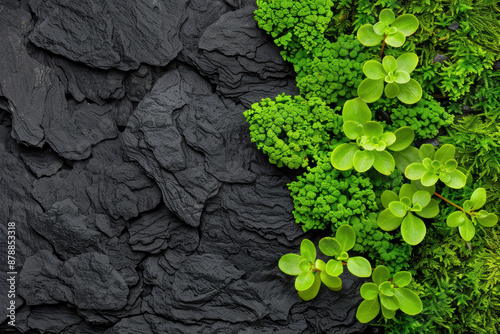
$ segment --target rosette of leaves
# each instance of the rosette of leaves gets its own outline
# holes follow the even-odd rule
[[[465,186],[467,179],[466,175],[458,169],[458,162],[454,159],[455,153],[455,148],[453,145],[449,144],[442,145],[437,151],[432,144],[423,144],[418,151],[421,162],[412,163],[407,166],[405,172],[406,178],[413,180],[420,180],[422,184],[427,187],[434,185],[439,179],[447,186],[454,189],[459,189]]]
[[[461,236],[465,241],[469,241],[475,236],[475,225],[479,224],[485,227],[492,227],[498,223],[498,216],[493,213],[489,213],[485,210],[479,210],[486,204],[486,190],[483,188],[477,188],[472,194],[470,200],[466,200],[463,204],[463,211],[456,211],[449,215],[446,222],[449,227],[458,227]]]
[[[413,142],[414,136],[414,131],[409,127],[403,127],[393,132],[384,132],[381,124],[375,121],[371,121],[372,114],[367,104],[358,98],[347,101],[344,105],[342,111],[343,127],[343,131],[348,138],[357,142],[353,143],[345,143],[341,144],[334,149],[331,155],[331,163],[333,167],[339,170],[348,170],[354,167],[357,172],[364,172],[368,170],[373,166],[378,172],[385,175],[389,175],[394,171],[395,165],[395,161],[392,155],[386,150],[401,151],[405,149]]]
[[[396,59],[392,56],[385,56],[381,62],[374,60],[370,60],[365,63],[363,67],[363,71],[367,78],[362,81],[358,87],[357,91],[360,98],[368,103],[374,102],[381,98],[383,93],[390,99],[397,97],[402,102],[408,104],[413,104],[419,101],[422,96],[422,89],[419,83],[415,80],[411,79],[410,75],[416,67],[418,63],[418,56],[413,53],[404,53]]]
[[[362,44],[366,46],[375,46],[379,44],[383,41],[387,44],[394,47],[401,47],[405,42],[407,37],[413,34],[419,28],[419,21],[413,14],[406,14],[399,16],[396,19],[394,12],[389,9],[383,9],[379,15],[379,21],[375,25],[367,24],[361,26],[357,33],[357,37]]]
[[[280,259],[278,265],[281,271],[292,276],[297,276],[295,283],[295,287],[298,291],[299,297],[304,300],[307,301],[311,300],[317,296],[322,282],[330,289],[336,291],[340,290],[342,286],[342,282],[340,278],[329,275],[325,269],[326,265],[325,262],[320,259],[316,259],[316,249],[313,243],[309,239],[305,239],[301,242],[300,249],[300,255],[291,253],[283,255]]]
[[[374,319],[381,310],[383,316],[387,319],[393,318],[398,309],[407,314],[411,315],[415,315],[423,311],[423,305],[418,295],[410,289],[405,287],[412,281],[412,276],[410,272],[405,271],[397,272],[390,280],[390,270],[381,264],[374,269],[372,276],[373,283],[364,283],[360,290],[360,295],[364,298],[357,310],[356,315],[357,319],[362,323],[367,323]]]
[[[368,260],[360,256],[350,257],[347,252],[354,247],[356,240],[356,236],[353,228],[348,225],[342,225],[337,230],[334,238],[330,237],[322,238],[319,243],[320,250],[326,255],[336,257],[328,261],[326,265],[326,272],[329,276],[336,277],[343,273],[343,263],[346,263],[348,270],[354,275],[360,277],[367,277],[371,276],[372,268]]]
[[[438,202],[430,197],[435,191],[435,186],[427,188],[420,186],[421,190],[420,190],[413,184],[403,184],[398,195],[394,191],[387,190],[382,193],[381,200],[385,210],[380,213],[377,219],[377,223],[380,228],[385,231],[391,231],[401,227],[401,234],[404,241],[411,245],[417,245],[423,240],[426,234],[426,225],[418,216],[425,218],[433,218],[439,214],[439,209]]]

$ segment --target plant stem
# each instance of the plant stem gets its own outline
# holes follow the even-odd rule
[[[466,213],[464,209],[461,207],[453,203],[439,194],[435,192],[434,191],[434,195],[440,198],[449,204],[457,208],[465,213]]]
[[[385,35],[383,41],[382,48],[380,53],[380,57],[381,59],[383,58],[384,50],[386,44],[385,40],[387,36],[388,35]]]

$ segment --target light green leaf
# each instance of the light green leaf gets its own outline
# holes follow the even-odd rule
[[[411,35],[418,29],[419,25],[418,19],[413,15],[411,14],[404,14],[395,19],[395,21],[390,26],[395,27],[406,36],[410,36]]]
[[[339,170],[345,171],[353,168],[353,160],[355,153],[360,150],[358,146],[354,144],[349,143],[345,143],[336,147],[333,151],[331,157],[331,163],[333,167]]]
[[[304,239],[301,243],[300,248],[300,252],[302,257],[308,261],[312,263],[314,263],[316,259],[316,248],[313,243],[309,240],[308,239]]]
[[[312,272],[312,270],[308,270],[310,271],[300,273],[297,277],[295,281],[295,286],[296,290],[300,291],[304,291],[310,288],[313,284],[315,279],[315,275]]]
[[[375,80],[369,79],[364,79],[359,85],[357,89],[358,96],[366,103],[371,103],[377,101],[382,96],[384,89],[384,79]]]
[[[390,9],[386,8],[381,11],[379,15],[379,21],[383,23],[387,26],[388,26],[395,20],[395,16],[394,12]]]
[[[475,228],[471,220],[467,218],[466,219],[465,223],[459,226],[458,226],[460,234],[465,241],[469,241],[474,237],[475,233]]]
[[[410,79],[407,83],[401,84],[399,84],[399,93],[397,97],[398,99],[404,103],[409,104],[413,104],[417,102],[421,99],[422,95],[422,89],[420,85],[416,80],[412,79]]]
[[[320,275],[321,281],[330,289],[334,291],[338,291],[341,290],[342,286],[342,280],[338,277],[331,276],[326,273],[328,272],[322,271]]]
[[[394,170],[395,166],[395,161],[391,154],[389,152],[385,151],[372,151],[375,156],[375,160],[373,166],[376,170],[382,174],[386,175],[390,175]]]
[[[377,22],[373,27],[374,32],[378,35],[380,35],[384,36],[385,34],[385,30],[387,27],[388,26],[381,22]]]
[[[344,122],[350,121],[354,121],[363,124],[371,120],[372,115],[371,111],[366,102],[363,101],[359,98],[346,101],[343,107],[342,112],[342,118]]]
[[[330,237],[323,237],[319,242],[319,248],[322,253],[328,256],[338,256],[342,250],[342,246],[338,240],[334,238]]]
[[[347,260],[347,269],[354,275],[358,277],[370,277],[372,273],[372,269],[371,265],[368,260],[363,257],[358,256],[356,257],[349,257]]]
[[[419,212],[416,214],[423,218],[432,218],[436,217],[439,213],[439,211],[440,211],[438,202],[435,199],[431,199],[428,205],[425,207]]]
[[[390,72],[396,71],[397,67],[397,64],[396,59],[392,56],[385,56],[382,61],[383,69],[384,67],[385,72],[389,73]]]
[[[343,131],[348,138],[352,140],[354,140],[363,135],[363,127],[359,122],[353,121],[347,121],[343,123]]]
[[[409,75],[415,69],[418,63],[418,56],[414,53],[404,53],[396,59],[397,63],[397,66],[398,70],[404,71],[408,73]]]
[[[393,215],[400,218],[403,218],[407,213],[406,205],[401,202],[397,201],[396,201],[389,203],[389,208]]]
[[[438,180],[439,179],[438,175],[435,174],[431,172],[425,172],[422,176],[421,181],[422,185],[426,186],[426,187],[434,185]]]
[[[302,300],[307,301],[311,300],[316,297],[319,291],[321,284],[321,279],[319,274],[318,273],[314,275],[314,279],[313,283],[310,288],[306,289],[307,290],[301,291],[299,289],[298,294],[299,296]]]
[[[299,263],[299,267],[301,271],[302,272],[309,271],[311,269],[312,265],[312,263],[305,259],[304,259]]]
[[[435,152],[435,148],[433,145],[429,144],[422,144],[419,150],[419,157],[421,161],[425,159],[426,158],[432,159],[434,156]]]
[[[404,173],[406,169],[411,163],[418,162],[420,161],[418,154],[418,149],[412,146],[410,146],[405,149],[401,151],[399,151],[393,152],[393,156],[395,160],[396,168],[397,166],[398,170]]]
[[[466,215],[464,212],[460,211],[456,211],[454,212],[448,216],[446,221],[448,227],[457,227],[463,225],[467,219]]]
[[[372,279],[375,284],[379,285],[384,282],[387,281],[390,277],[390,273],[389,269],[385,266],[381,265],[378,265],[374,270],[372,274]]]
[[[430,202],[431,199],[431,195],[426,191],[418,191],[413,195],[412,202],[414,204],[421,204],[419,205],[423,208],[427,206]]]
[[[374,46],[380,44],[384,38],[384,37],[385,36],[376,34],[373,29],[373,25],[369,24],[364,24],[366,25],[361,26],[357,33],[358,40],[364,45],[367,46]]]
[[[453,145],[449,144],[444,144],[435,152],[434,159],[437,160],[441,162],[441,164],[445,164],[448,160],[454,159],[455,153],[455,148]]]
[[[417,190],[423,190],[429,192],[429,194],[432,196],[434,194],[436,186],[434,185],[427,187],[423,186],[420,181],[421,180],[412,180],[411,183],[416,189]]]
[[[406,286],[410,283],[412,279],[412,275],[410,272],[406,271],[402,271],[397,273],[393,276],[393,283],[397,285],[398,287],[402,287]]]
[[[457,161],[453,159],[450,159],[452,160],[448,160],[444,165],[445,169],[446,172],[450,172],[456,169],[457,169],[458,165]]]
[[[486,211],[482,210],[481,209],[480,213],[483,212],[485,213],[482,217],[480,216],[476,218],[479,224],[485,227],[492,227],[497,224],[498,220],[498,216],[496,214],[492,213],[487,213]]]
[[[396,97],[399,93],[399,88],[398,84],[394,83],[387,83],[385,87],[384,92],[386,96],[386,97],[391,99]]]
[[[401,311],[407,314],[411,315],[415,315],[419,313],[423,310],[423,306],[421,301],[417,294],[411,290],[407,288],[395,288],[395,295],[399,302]]]
[[[466,202],[465,200],[462,206],[465,211],[465,212],[470,213],[471,210],[472,212],[472,208],[474,204],[474,202],[470,200],[466,200]]]
[[[378,285],[374,283],[368,282],[370,283],[365,283],[361,286],[360,291],[361,297],[367,300],[372,300],[378,297]]]
[[[401,234],[405,242],[413,246],[419,244],[424,238],[426,234],[426,227],[424,222],[419,218],[414,216],[410,211],[403,220],[401,227]]]
[[[448,182],[444,182],[446,186],[447,186],[454,189],[459,189],[464,187],[466,183],[467,178],[462,172],[457,169],[451,172],[447,173],[450,177],[449,181]]]
[[[414,180],[418,180],[422,178],[423,176],[427,171],[427,170],[422,163],[413,163],[409,165],[408,165],[405,171],[405,175],[407,179]]]
[[[394,294],[394,288],[391,282],[389,281],[385,281],[380,284],[379,287],[380,292],[381,292],[387,296],[393,296]]]
[[[380,301],[382,306],[383,306],[389,310],[395,311],[395,310],[399,309],[399,303],[398,299],[394,296],[387,296],[383,294],[381,294],[380,297]]]
[[[379,122],[375,121],[370,121],[363,124],[363,132],[366,136],[371,137],[380,137],[383,133],[383,128],[382,126]]]
[[[410,75],[406,72],[405,71],[397,70],[395,73],[396,77],[397,77],[395,81],[396,83],[401,84],[407,83],[410,79]]]
[[[370,151],[358,151],[354,156],[353,161],[355,170],[359,172],[364,172],[370,169],[373,165],[375,158],[372,152]]]
[[[397,139],[395,134],[391,132],[386,132],[379,138],[388,146],[394,144],[396,140]]]
[[[475,190],[471,196],[471,200],[474,204],[472,209],[476,211],[484,206],[486,202],[487,197],[485,188],[479,188]]]
[[[399,198],[401,199],[405,197],[406,197],[409,199],[413,198],[414,194],[418,191],[417,190],[412,184],[408,184],[406,183],[402,185],[399,192]],[[411,201],[409,201],[409,205],[411,205]]]
[[[406,39],[405,35],[402,32],[398,31],[396,33],[392,35],[388,35],[385,40],[387,44],[393,47],[399,47],[401,46],[405,43]]]
[[[396,314],[396,310],[389,310],[382,305],[381,306],[382,315],[387,319],[391,319],[394,318],[395,314]]]
[[[390,190],[386,190],[382,193],[381,197],[381,201],[384,208],[388,208],[390,202],[397,201],[399,201],[399,196],[394,192]]]
[[[394,132],[396,139],[395,143],[389,146],[388,148],[393,151],[401,151],[405,149],[413,142],[414,138],[414,131],[412,128],[408,127],[403,127],[401,128],[400,128]]]
[[[362,323],[367,323],[371,321],[378,315],[380,311],[380,307],[379,300],[380,299],[376,298],[372,300],[363,300],[357,310],[356,314],[356,318]]]
[[[299,267],[299,263],[304,259],[303,257],[297,254],[284,254],[280,259],[278,265],[281,271],[289,275],[296,276],[303,272],[302,271]]]
[[[387,74],[384,69],[382,65],[379,61],[372,60],[368,60],[364,65],[363,67],[363,71],[366,76],[370,79],[375,80],[384,79]]]
[[[356,240],[356,236],[353,228],[349,225],[342,225],[337,229],[336,234],[336,239],[338,240],[342,247],[341,251],[346,252],[354,247]]]
[[[343,268],[342,261],[334,260],[335,259],[330,259],[326,265],[325,269],[329,276],[338,276],[342,274],[343,272]]]
[[[389,208],[388,208],[379,213],[377,220],[377,223],[380,228],[385,231],[391,231],[397,228],[402,224],[403,218],[396,217],[390,210]]]

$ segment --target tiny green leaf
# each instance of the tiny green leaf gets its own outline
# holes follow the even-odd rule
[[[337,229],[336,234],[336,239],[338,240],[342,247],[342,252],[346,252],[354,247],[356,240],[356,236],[353,228],[349,225],[342,225]]]
[[[370,277],[372,273],[371,265],[368,260],[362,257],[356,256],[358,257],[349,257],[347,260],[347,269],[354,275],[358,277]]]
[[[373,151],[375,158],[373,166],[378,172],[385,175],[389,175],[394,171],[395,165],[395,161],[391,154],[389,152],[385,151]]]
[[[333,151],[331,155],[331,163],[333,167],[339,170],[348,170],[353,168],[353,160],[355,153],[359,151],[359,147],[355,144],[348,143],[344,143],[336,147]]]
[[[462,204],[464,210],[466,211],[464,212],[470,213],[472,210],[472,206],[473,208],[474,202],[471,200],[466,200],[465,202],[464,200],[463,206]]]
[[[448,173],[450,177],[449,181],[448,182],[444,182],[446,186],[447,186],[454,189],[459,189],[464,187],[466,183],[467,179],[467,178],[460,170],[456,169]]]
[[[385,56],[382,61],[383,68],[387,73],[391,72],[396,71],[397,67],[397,64],[396,59],[392,56]]]
[[[358,40],[364,45],[367,46],[374,46],[380,44],[384,38],[384,37],[385,36],[376,34],[373,29],[373,25],[369,24],[364,24],[366,25],[361,26],[357,33]]]
[[[389,310],[382,305],[381,306],[382,315],[387,319],[391,319],[394,318],[395,314],[396,314],[396,310]]]
[[[423,218],[432,218],[436,217],[439,213],[439,211],[440,211],[438,202],[435,199],[431,199],[428,205],[425,207],[419,212],[416,214]]]
[[[319,248],[322,253],[328,256],[338,256],[342,250],[342,246],[338,240],[334,238],[330,237],[323,237],[319,242]]]
[[[444,164],[444,165],[446,172],[450,172],[456,169],[457,169],[458,165],[457,161],[453,159],[449,160]]]
[[[399,303],[398,299],[394,296],[387,296],[383,294],[381,294],[380,297],[380,301],[382,306],[383,306],[389,310],[395,311],[395,310],[399,309]]]
[[[403,84],[408,82],[410,80],[410,76],[407,72],[400,70],[398,70],[395,72],[396,78],[395,82],[399,84]]]
[[[486,197],[486,192],[485,188],[479,188],[475,190],[471,196],[471,201],[474,203],[472,209],[476,211],[481,208],[485,205],[487,196]]]
[[[403,54],[397,58],[397,66],[398,70],[404,71],[408,73],[408,74],[412,72],[416,67],[418,63],[418,57],[416,54],[412,53],[405,53]]]
[[[332,259],[328,261],[328,262],[326,265],[326,269],[325,269],[329,276],[338,276],[343,273],[343,268],[342,261]]]
[[[361,286],[360,291],[361,297],[362,297],[367,300],[372,300],[378,297],[378,292],[379,292],[377,284],[369,282],[370,283],[365,283]]]
[[[384,79],[373,80],[371,79],[364,79],[359,85],[357,89],[358,96],[366,103],[371,103],[377,101],[382,96],[384,89]]]
[[[434,159],[439,161],[443,164],[444,164],[449,160],[454,158],[455,154],[455,148],[453,145],[449,144],[444,144],[435,152]]]
[[[382,265],[378,265],[374,270],[372,276],[373,282],[378,285],[386,281],[390,278],[390,272],[388,268]]]
[[[387,146],[394,144],[396,140],[396,135],[393,133],[389,132],[385,132],[380,138],[383,142],[384,141]]]
[[[404,103],[409,104],[413,104],[417,102],[421,99],[422,95],[422,89],[420,85],[416,80],[412,79],[410,79],[407,83],[401,84],[399,84],[399,93],[397,96],[398,99]]]
[[[380,292],[381,292],[387,296],[393,296],[394,294],[394,288],[391,282],[389,281],[385,281],[380,284],[379,287]]]
[[[417,30],[419,26],[419,22],[418,20],[414,15],[410,14],[405,14],[396,18],[394,22],[392,22],[391,26],[396,28],[406,36],[410,36],[411,35]]]
[[[421,181],[422,185],[426,186],[426,187],[434,185],[438,180],[439,178],[439,176],[433,173],[429,172],[425,172],[422,176]]]
[[[479,212],[484,212],[483,216],[480,216],[476,218],[479,224],[485,227],[491,227],[497,224],[498,220],[498,216],[496,214],[492,213],[487,213],[486,211],[482,210]]]
[[[364,64],[363,69],[364,74],[370,79],[375,80],[384,79],[387,74],[384,69],[381,63],[377,61],[373,60],[369,60]]]
[[[299,267],[302,273],[303,272],[310,270],[312,266],[312,263],[305,259],[304,259],[299,263]]]
[[[431,198],[431,195],[426,191],[418,191],[413,195],[412,202],[414,204],[420,204],[422,208],[426,207],[430,202]]]
[[[424,222],[419,218],[414,216],[410,211],[403,220],[401,227],[401,234],[405,242],[413,246],[419,244],[424,238],[426,234],[426,227]]]
[[[410,283],[412,279],[412,275],[410,272],[406,271],[402,271],[397,273],[393,276],[393,283],[397,285],[398,287],[402,287],[406,286]]]
[[[457,227],[463,225],[467,219],[466,215],[464,212],[460,211],[456,211],[454,212],[448,216],[446,221],[448,227]]]
[[[334,291],[337,291],[341,290],[342,286],[342,280],[338,277],[331,276],[326,273],[328,272],[322,271],[320,275],[321,281],[330,289]]]
[[[393,215],[400,218],[403,218],[407,213],[406,205],[401,202],[397,201],[396,201],[389,203],[389,208]]]
[[[400,309],[405,313],[411,315],[415,315],[419,313],[423,310],[423,306],[421,301],[417,294],[411,290],[407,288],[395,288],[395,294],[400,304]]]
[[[376,298],[372,300],[363,300],[357,310],[356,314],[356,318],[362,323],[367,323],[374,319],[379,313],[380,311],[380,307],[379,300],[380,299]]]
[[[320,275],[317,274],[312,276],[314,276],[313,284],[307,289],[303,291],[298,291],[299,296],[302,300],[307,301],[311,300],[316,297],[319,291],[321,284],[321,280]]]
[[[393,152],[393,156],[395,160],[396,168],[397,166],[398,170],[404,173],[406,169],[411,163],[418,162],[420,161],[418,154],[418,149],[412,146],[410,146],[405,149],[401,151],[399,151]]]
[[[383,129],[382,125],[379,122],[375,121],[370,121],[363,124],[363,132],[366,136],[373,137],[380,137],[383,133]]]
[[[304,259],[303,257],[297,254],[284,254],[280,259],[278,265],[281,271],[289,275],[295,276],[299,275],[302,271],[299,267],[299,263]]]
[[[432,159],[434,156],[435,152],[435,148],[433,145],[429,144],[424,144],[420,147],[419,152],[419,157],[421,161],[425,159],[426,158]]]
[[[387,44],[393,47],[399,47],[401,46],[405,43],[406,39],[405,35],[402,32],[398,31],[396,33],[392,35],[388,35],[385,40]]]
[[[391,99],[396,97],[399,93],[399,85],[395,83],[389,83],[385,86],[384,91],[386,97]]]
[[[377,22],[373,27],[374,32],[378,35],[380,35],[384,36],[385,34],[385,30],[387,27],[387,25],[382,22]]]
[[[399,201],[399,196],[394,192],[390,190],[386,190],[382,193],[381,197],[381,201],[384,208],[388,208],[389,207],[389,203],[395,201]]]
[[[316,259],[316,248],[313,243],[309,240],[308,239],[304,239],[301,243],[300,248],[300,252],[303,258],[312,263],[314,263]]]
[[[458,226],[460,234],[465,241],[469,241],[474,237],[475,233],[475,228],[471,220],[467,218],[466,217],[465,223],[459,226]]]
[[[312,270],[310,270],[306,272],[303,272],[297,276],[297,277],[295,281],[295,286],[296,290],[300,291],[304,291],[310,288],[313,284],[315,279],[315,275],[312,272]]]
[[[397,228],[402,224],[403,218],[396,217],[391,211],[389,208],[388,208],[379,213],[377,220],[377,223],[380,228],[385,231],[391,231]]]
[[[387,26],[388,26],[395,20],[395,16],[394,12],[390,9],[386,8],[381,11],[379,15],[379,21],[383,23]]]
[[[343,130],[345,134],[349,139],[354,140],[363,135],[363,126],[359,122],[353,121],[345,121],[343,124]]]
[[[363,124],[371,120],[372,114],[370,109],[366,103],[359,98],[346,101],[343,107],[342,112],[342,118],[344,122],[350,121],[354,121]]]
[[[412,180],[411,183],[415,188],[417,190],[423,190],[429,192],[430,195],[431,193],[431,197],[434,193],[436,188],[435,185],[434,185],[427,187],[423,186],[420,181],[421,180]]]
[[[407,179],[414,180],[418,180],[422,178],[423,176],[427,171],[427,170],[422,163],[413,163],[409,165],[408,165],[405,171],[405,175]]]
[[[417,190],[412,184],[408,184],[406,183],[402,185],[399,192],[399,198],[407,197],[407,198],[411,199],[417,191]],[[411,200],[409,204],[410,206],[411,204]]]

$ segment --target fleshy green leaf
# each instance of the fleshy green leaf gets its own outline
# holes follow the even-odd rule
[[[393,47],[399,47],[403,45],[405,43],[406,39],[405,35],[401,32],[399,31],[392,35],[388,35],[385,40],[387,44]]]
[[[384,36],[385,34],[385,30],[387,27],[387,25],[382,22],[377,22],[373,27],[374,32],[378,35],[380,35]]]
[[[403,220],[401,227],[401,234],[405,242],[413,246],[419,244],[424,238],[426,234],[426,227],[424,222],[419,218],[414,216],[410,211]]]
[[[393,296],[394,294],[394,289],[392,283],[389,281],[385,281],[380,284],[379,287],[380,292],[381,292],[387,296]]]
[[[380,307],[379,300],[380,299],[376,298],[372,300],[363,300],[357,310],[356,314],[356,318],[362,323],[367,323],[371,321],[378,315],[380,311]]]
[[[338,277],[331,276],[326,273],[328,272],[322,271],[320,275],[321,281],[330,289],[334,291],[338,291],[341,290],[342,286],[342,280]]]
[[[343,107],[342,112],[342,118],[344,122],[350,121],[354,121],[363,124],[371,120],[372,115],[371,111],[366,102],[365,102],[358,98],[346,101]]]
[[[397,67],[397,64],[396,59],[392,56],[385,56],[382,61],[383,69],[384,67],[385,72],[389,73],[390,72],[396,71]]]
[[[475,233],[475,228],[471,220],[467,218],[466,219],[465,223],[459,226],[459,232],[462,237],[465,241],[469,241],[474,237]]]
[[[397,66],[398,70],[404,71],[408,73],[408,74],[412,72],[416,67],[418,63],[418,57],[416,54],[412,53],[405,53],[403,54],[397,58]]]
[[[423,306],[421,301],[417,294],[411,290],[407,288],[396,288],[395,291],[395,295],[399,302],[401,311],[407,314],[411,315],[415,315],[419,313],[423,310]]]
[[[396,314],[396,310],[389,310],[382,305],[381,306],[382,315],[387,319],[391,319],[394,318],[395,314]]]
[[[454,158],[455,154],[455,148],[453,145],[449,144],[444,144],[435,152],[434,159],[439,161],[443,164],[444,164],[449,160]]]
[[[410,79],[410,75],[406,72],[405,71],[397,70],[395,73],[396,77],[397,77],[395,81],[396,83],[401,84],[407,83]],[[395,97],[397,94],[394,96]],[[398,90],[399,92],[399,89]]]
[[[363,69],[364,74],[370,79],[375,80],[384,79],[387,74],[384,69],[381,63],[377,61],[373,60],[369,60],[364,64]]]
[[[313,243],[309,240],[308,239],[304,239],[301,243],[300,248],[300,252],[302,257],[308,261],[312,263],[314,263],[316,259],[316,248]]]
[[[379,122],[375,121],[370,121],[363,124],[363,132],[366,136],[373,137],[380,137],[383,133],[383,128],[381,124]]]
[[[323,237],[319,242],[319,248],[322,253],[328,256],[338,256],[342,250],[342,246],[338,240],[334,238],[330,237]]]
[[[429,144],[424,144],[420,147],[419,152],[419,157],[421,161],[425,159],[426,158],[432,159],[434,156],[435,152],[435,148],[433,145]]]
[[[434,185],[427,187],[423,186],[420,181],[421,180],[412,180],[411,183],[415,188],[417,190],[423,190],[429,192],[429,194],[432,196],[434,194],[436,186]]]
[[[481,208],[485,205],[487,196],[486,197],[486,192],[485,188],[479,188],[475,190],[471,196],[471,201],[474,203],[472,209],[476,211]]]
[[[376,170],[382,174],[386,175],[390,175],[394,170],[395,166],[395,161],[391,154],[389,152],[385,151],[372,151],[375,156],[375,160],[373,166]]]
[[[386,190],[382,193],[381,197],[381,201],[384,208],[388,208],[390,202],[397,201],[399,201],[399,196],[394,192],[390,190]]]
[[[463,225],[467,219],[466,215],[464,212],[460,211],[456,211],[454,212],[448,216],[446,221],[448,227],[457,227]]]
[[[378,225],[382,230],[387,231],[391,231],[397,228],[402,224],[403,218],[401,218],[394,216],[391,211],[388,208],[384,210],[378,215],[377,222]]]
[[[436,217],[439,213],[439,211],[440,211],[438,202],[435,199],[431,199],[428,205],[425,207],[419,212],[416,214],[423,218],[432,218]]]
[[[299,263],[299,267],[301,271],[302,272],[303,272],[307,271],[311,269],[312,263],[305,259],[304,259]]]
[[[343,123],[343,131],[348,138],[352,140],[354,140],[363,135],[363,127],[359,122],[353,121],[347,121]]]
[[[470,200],[466,200],[466,202],[465,200],[462,206],[465,211],[465,212],[470,213],[471,210],[472,212],[472,208],[474,204],[474,202]]]
[[[356,240],[356,236],[353,228],[349,225],[342,225],[337,229],[336,234],[336,239],[338,240],[342,247],[341,251],[346,252],[354,247]]]
[[[421,99],[422,95],[422,89],[420,85],[416,80],[412,79],[410,79],[407,83],[401,84],[399,84],[399,93],[397,97],[398,99],[404,103],[409,104],[413,104],[417,102]]]
[[[418,154],[418,149],[412,146],[410,146],[405,149],[401,151],[399,151],[393,152],[393,156],[395,160],[396,168],[397,166],[398,170],[404,173],[406,169],[411,163],[418,162],[420,161]],[[391,149],[394,151],[392,148]]]
[[[356,256],[358,257],[350,257],[347,261],[347,269],[354,275],[358,277],[370,277],[372,273],[371,265],[368,260],[362,257]]]
[[[366,103],[371,103],[377,101],[382,96],[384,89],[384,79],[375,80],[369,79],[364,79],[359,85],[357,89],[358,96]]]
[[[308,270],[310,271],[300,273],[297,277],[295,281],[295,286],[296,290],[300,291],[304,291],[310,288],[313,284],[315,279],[315,275],[312,272],[312,270]]]
[[[367,46],[373,46],[377,45],[381,43],[384,37],[383,35],[379,35],[375,33],[373,29],[373,25],[369,24],[364,24],[366,25],[361,26],[357,33],[358,40],[364,45]]]
[[[397,285],[398,287],[402,287],[406,286],[410,283],[412,279],[412,275],[410,272],[406,271],[402,271],[397,273],[393,276],[393,283]]]
[[[399,93],[399,85],[395,83],[387,83],[385,87],[384,92],[386,96],[386,97],[391,99],[396,97]]]
[[[305,258],[297,254],[284,254],[280,259],[278,265],[281,271],[289,275],[296,276],[303,272],[301,270],[299,267],[299,263]]]
[[[391,23],[395,20],[395,16],[394,12],[390,9],[386,8],[381,11],[379,15],[379,21],[383,23],[387,26],[391,25]]]
[[[404,14],[395,19],[395,20],[391,25],[391,26],[396,28],[406,36],[410,36],[411,35],[418,29],[419,25],[418,19],[413,15],[411,14]]]
[[[374,269],[372,276],[373,282],[378,285],[386,281],[390,278],[390,273],[389,269],[386,266],[380,265]]]
[[[381,294],[380,297],[380,301],[382,306],[383,306],[389,310],[395,311],[395,310],[399,309],[399,303],[398,299],[394,296],[387,296],[383,294]]]
[[[411,199],[417,191],[417,190],[412,184],[408,184],[406,183],[402,185],[399,192],[399,198],[407,197],[407,198]],[[411,200],[409,204],[410,206],[411,204]]]
[[[397,201],[396,201],[389,203],[389,208],[393,215],[400,218],[403,218],[407,213],[406,205],[401,202]]]
[[[421,181],[422,185],[426,186],[426,187],[434,185],[438,180],[439,179],[438,175],[435,174],[430,172],[425,172],[422,176]]]
[[[457,169],[458,165],[457,161],[453,159],[449,160],[444,164],[444,166],[446,171],[449,172],[453,171],[453,170]]]
[[[418,180],[422,178],[423,176],[427,171],[427,170],[422,163],[412,163],[406,168],[405,173],[406,178],[410,179],[411,180]]]
[[[385,132],[380,138],[383,142],[384,141],[387,146],[394,144],[396,140],[396,135],[393,133],[389,132]]]
[[[338,276],[343,273],[343,268],[342,261],[332,259],[327,262],[325,269],[329,276]]]
[[[360,289],[360,291],[361,297],[367,300],[372,300],[378,297],[378,285],[374,283],[368,282],[370,283],[364,283]]]
[[[358,146],[354,144],[349,143],[345,143],[336,147],[333,151],[331,155],[331,163],[333,167],[337,169],[342,171],[352,169],[354,165],[353,164],[353,160],[355,153],[360,150]]]
[[[428,192],[424,191],[418,191],[413,195],[412,202],[414,204],[421,204],[419,205],[423,208],[427,206],[430,202],[431,198],[431,196]]]
[[[492,227],[497,224],[498,220],[498,216],[496,214],[492,213],[487,213],[486,211],[482,210],[481,209],[480,213],[484,211],[485,214],[476,218],[479,224],[485,227]]]
[[[462,172],[457,169],[447,173],[450,177],[449,181],[448,182],[444,182],[446,186],[447,186],[454,189],[459,189],[464,187],[466,183],[467,178],[466,177]]]
[[[299,291],[298,294],[299,296],[302,300],[307,301],[311,300],[316,297],[319,291],[321,284],[321,279],[319,274],[315,274],[317,275],[313,275],[314,279],[313,283],[310,288],[307,289],[303,291]]]

